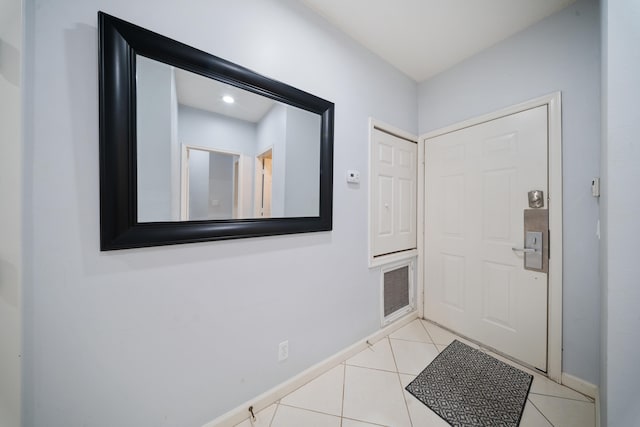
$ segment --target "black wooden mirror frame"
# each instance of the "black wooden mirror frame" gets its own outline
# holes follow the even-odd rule
[[[102,251],[130,248],[287,234],[332,230],[333,140],[334,104],[290,86],[258,74],[248,69],[114,17],[98,11],[99,43],[100,208],[100,246]],[[319,216],[307,217],[161,222],[138,222],[137,195],[136,78],[136,54],[202,75],[317,114],[321,115]]]

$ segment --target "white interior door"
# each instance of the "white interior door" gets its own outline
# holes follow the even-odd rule
[[[262,199],[262,217],[271,217],[272,188],[272,157],[265,157],[263,160],[263,176]]]
[[[263,217],[271,217],[272,195],[272,183],[273,179],[272,172],[272,164],[273,158],[272,149],[269,149],[255,158],[255,175],[254,208],[254,217],[258,218]]]
[[[417,143],[403,139],[374,128],[373,133],[372,173],[374,178],[372,193],[373,255],[377,256],[416,248],[416,231],[417,159]]]
[[[547,160],[548,139],[547,122],[547,109],[545,105],[425,140],[425,317],[544,371],[547,367],[547,274],[523,269],[523,253],[514,252],[511,247],[522,247],[524,242],[523,211],[528,208],[528,190],[541,190],[548,195]]]

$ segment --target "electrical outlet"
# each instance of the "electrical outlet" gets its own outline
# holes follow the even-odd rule
[[[288,340],[287,340],[280,343],[278,349],[278,361],[281,362],[287,359],[288,357],[289,349],[289,345]]]

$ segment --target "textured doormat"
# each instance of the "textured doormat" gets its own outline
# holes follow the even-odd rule
[[[405,389],[451,425],[457,427],[497,427],[518,426],[521,418],[532,381],[533,376],[509,365],[465,344],[455,340],[436,357]]]

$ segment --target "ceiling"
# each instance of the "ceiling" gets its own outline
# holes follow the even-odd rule
[[[206,77],[177,68],[175,68],[176,90],[179,104],[254,123],[258,123],[275,103],[273,100]],[[231,104],[226,103],[221,99],[227,95],[232,96],[235,102]]]
[[[471,56],[501,41],[569,5],[576,0],[298,0],[322,16],[339,29],[419,83],[445,70]]]

